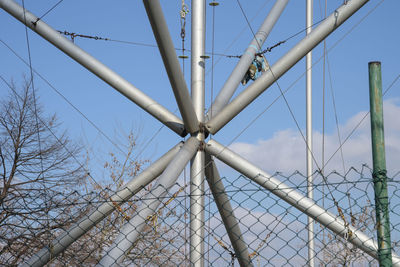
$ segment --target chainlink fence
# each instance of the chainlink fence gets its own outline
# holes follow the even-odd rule
[[[44,198],[35,199],[31,197],[8,199],[2,207],[0,234],[0,264],[7,266],[14,266],[31,262],[35,255],[49,255],[48,266],[94,266],[106,258],[112,259],[116,266],[190,266],[190,234],[197,234],[190,231],[190,193],[189,186],[176,183],[162,198],[153,195],[151,186],[146,187],[125,203],[110,200],[115,193],[110,190],[89,193],[75,192],[65,195],[61,192],[47,192],[47,201],[58,207],[47,213]],[[222,182],[248,250],[248,255],[254,266],[304,266],[308,264],[308,241],[307,218],[305,214],[247,178],[241,176],[234,178],[222,178]],[[316,203],[343,220],[347,226],[352,226],[376,241],[375,203],[371,169],[365,165],[358,170],[351,168],[345,175],[334,172],[322,176],[320,172],[314,174],[314,198]],[[315,221],[314,230],[315,266],[378,266],[377,261],[347,241],[355,236],[351,231],[344,235],[338,236],[323,225]],[[215,202],[208,185],[205,183],[204,222],[204,261],[207,266],[239,266],[238,260]],[[392,249],[394,253],[400,255],[400,174],[388,178]],[[99,222],[64,250],[56,252],[67,243],[58,242],[62,236],[72,239],[76,238],[76,233],[70,230],[75,226],[83,230],[84,226],[78,224],[91,216],[102,205],[108,205],[112,212],[103,214],[105,218]],[[298,172],[287,175],[275,172],[274,177],[292,188],[306,195],[307,189],[306,176]],[[154,214],[138,220],[144,203],[152,203],[152,199],[161,201]]]

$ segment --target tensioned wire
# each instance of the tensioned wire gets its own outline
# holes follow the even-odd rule
[[[334,112],[336,127],[337,131],[337,135],[339,143],[341,160],[342,161],[343,173],[346,173],[346,168],[344,159],[344,155],[342,145],[341,133],[340,132],[338,116],[337,111],[335,98],[331,72],[328,54],[324,51],[324,55],[326,58],[326,63],[327,63],[330,88],[331,96]],[[353,216],[351,208],[352,207],[349,195],[349,188],[347,184],[347,193],[350,210],[350,215]],[[324,163],[323,161],[322,169],[324,169]],[[326,46],[324,46],[324,49],[326,49]]]
[[[96,36],[85,34],[71,32],[64,30],[65,31],[58,30],[59,33],[66,36],[71,36],[72,41],[77,37],[84,38],[94,40],[108,41],[113,42],[123,43],[131,45],[147,47],[157,48],[158,46],[154,44],[139,42],[120,40],[100,36]],[[231,48],[231,47],[239,38],[245,31],[246,27],[244,27],[242,31],[237,35],[231,43],[224,51],[224,53],[210,52],[205,52],[205,54],[209,54],[218,56],[222,57],[235,58],[239,58],[242,56],[240,55],[225,54],[227,50]],[[307,27],[300,30],[281,41],[259,52],[260,54],[264,54],[271,51],[275,48],[296,37],[307,30]],[[270,0],[269,0],[258,10],[257,14],[249,21],[253,21],[259,14],[265,6]],[[191,52],[191,49],[181,48],[176,48],[175,46],[175,50],[180,51],[186,51]],[[321,23],[325,19],[321,19],[313,24],[311,27],[315,26]],[[219,58],[215,64],[217,64],[220,60]],[[205,73],[209,75],[209,72]]]
[[[322,87],[322,142],[321,161],[321,165],[324,166],[325,164],[325,111],[325,102],[326,80],[326,39],[324,39],[323,44],[323,71],[322,78],[323,76]],[[324,11],[324,18],[328,17],[327,16],[327,0],[325,0]],[[322,229],[323,233],[323,238],[322,243],[324,247],[325,245],[325,228]],[[322,17],[322,7],[321,0],[319,0],[319,4],[321,17]],[[322,195],[325,195],[325,190],[324,185],[323,183],[322,191]],[[322,206],[325,207],[325,198],[322,198]],[[324,175],[324,170],[322,170],[320,175]]]
[[[183,0],[182,1],[180,13],[181,33],[180,35],[182,40],[181,45],[182,55],[181,60],[182,58],[182,74],[184,79],[186,83],[185,70],[186,70],[185,65],[185,42],[186,28],[185,30],[186,24],[186,16],[188,12],[187,6]],[[183,169],[183,176],[184,184],[180,187],[176,193],[176,198],[179,194],[179,191],[185,191],[184,200],[184,209],[185,213],[189,213],[188,210],[188,200],[187,195],[190,195],[186,191],[188,186],[187,177],[187,165]],[[184,255],[186,262],[188,259],[187,246],[188,242],[187,235],[188,235],[187,226],[188,225],[187,220],[187,216],[184,216],[184,223],[185,227],[184,232]],[[164,123],[159,129],[153,136],[152,139],[155,138],[164,127]],[[183,141],[186,142],[186,137],[182,137]],[[178,108],[176,108],[175,111],[176,112]],[[190,235],[190,229],[189,232]],[[189,191],[190,193],[190,188]]]
[[[370,111],[368,111],[349,134],[348,135],[345,139],[342,144],[333,154],[328,160],[325,165],[325,166],[331,161],[334,156],[348,140],[354,133],[362,123],[368,116],[370,113]],[[400,77],[400,72],[394,79],[390,85],[386,88],[382,95],[383,96],[387,95],[386,94],[394,85],[399,79]]]
[[[64,1],[65,0],[60,0],[49,9],[41,16],[37,18],[35,22],[31,22],[36,25],[37,22],[42,19],[57,7],[60,3]]]
[[[93,40],[97,40],[114,42],[127,44],[135,46],[139,46],[156,48],[159,47],[155,44],[151,44],[147,43],[130,41],[124,40],[119,40],[106,37],[96,36],[65,31],[60,31],[59,29],[59,33],[74,38],[78,37],[85,38]],[[237,41],[247,28],[246,25],[238,34],[228,46],[223,53],[210,52],[206,52],[206,54],[210,54],[223,57],[239,57],[237,56],[225,54],[227,50],[231,48],[233,44]],[[252,21],[262,12],[264,8],[271,0],[266,0],[262,6],[256,9],[258,10],[254,17],[250,20]],[[287,40],[294,37],[306,29],[304,29],[299,32],[293,35],[289,38]],[[174,48],[178,51],[182,51],[182,48]],[[216,66],[221,59],[220,57],[215,64]],[[191,52],[191,49],[183,49],[186,51]],[[211,70],[205,74],[208,75]]]
[[[322,100],[322,141],[321,162],[322,168],[321,172],[322,176],[324,175],[325,157],[325,110],[326,106],[325,100],[326,94],[325,96],[326,90],[326,67],[328,64],[328,72],[331,97],[334,113],[336,128],[337,135],[340,147],[342,144],[341,136],[337,111],[335,98],[333,85],[332,80],[332,76],[330,68],[329,60],[327,52],[327,44],[326,39],[324,39],[323,46],[323,69]],[[325,0],[324,11],[323,15],[321,0],[319,0],[320,14],[326,18],[327,16],[327,0]],[[346,184],[348,201],[348,204],[350,208],[350,216],[353,217],[352,211],[352,207],[350,198],[349,193],[349,186],[350,185]],[[344,175],[346,172],[346,168],[344,158],[343,150],[341,147],[340,153]],[[322,199],[323,207],[325,204],[325,198]],[[324,195],[324,185],[322,189]],[[325,235],[323,241],[325,243]],[[322,230],[325,231],[325,229]]]
[[[218,3],[213,1],[208,4],[213,7],[212,8],[212,42],[211,63],[211,69],[210,90],[210,103],[214,102],[213,101],[214,96],[214,60],[215,54],[214,56],[215,42],[215,10],[217,5],[218,7]],[[210,217],[211,211],[211,198],[209,195],[208,200],[208,214]],[[210,233],[208,236],[208,240],[207,245],[208,243],[208,250],[206,251],[210,252]],[[211,221],[209,217],[208,222],[208,226],[207,226],[210,230],[210,225]],[[211,253],[207,253],[207,259],[209,263],[209,261],[210,254]],[[210,134],[208,138],[212,139],[212,134]],[[212,107],[210,110],[211,116],[212,118]],[[210,191],[210,185],[207,190]]]
[[[35,118],[35,124],[37,135],[39,154],[41,173],[40,171],[39,177],[42,176],[43,184],[42,184],[44,191],[44,198],[45,204],[44,202],[45,207],[47,235],[49,244],[51,243],[50,236],[51,236],[50,231],[50,221],[49,212],[50,210],[48,198],[48,192],[47,188],[46,179],[44,175],[42,148],[40,133],[39,125],[36,93],[34,80],[34,76],[32,66],[32,58],[31,54],[30,43],[26,18],[25,6],[25,2],[26,1],[22,0],[22,4],[24,11],[23,15],[24,21],[25,36],[26,40],[28,56],[30,73],[30,80],[26,89],[29,93],[29,87],[32,87],[32,93],[34,105],[33,106],[33,110]]]

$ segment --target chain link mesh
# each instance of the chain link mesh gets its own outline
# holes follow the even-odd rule
[[[3,205],[1,213],[0,242],[0,264],[8,266],[15,266],[25,262],[42,248],[52,251],[51,241],[66,233],[73,224],[89,215],[100,205],[106,203],[113,205],[114,211],[56,257],[52,257],[48,266],[95,266],[109,252],[115,240],[127,237],[121,234],[125,225],[138,215],[137,211],[145,199],[154,198],[150,185],[126,203],[111,202],[109,197],[115,193],[109,190],[87,193],[76,191],[67,195],[60,192],[53,192],[50,200],[60,208],[45,215],[40,213],[44,207],[43,198],[10,199]],[[248,250],[249,256],[255,266],[306,266],[308,258],[307,216],[303,213],[243,176],[221,179]],[[189,187],[176,183],[162,200],[162,204],[154,211],[154,215],[144,218],[145,223],[138,231],[138,238],[127,248],[121,248],[123,257],[114,260],[117,266],[190,266],[190,202]],[[363,166],[359,169],[351,168],[345,175],[334,172],[325,175],[325,180],[320,173],[314,173],[314,198],[317,204],[323,207],[328,211],[344,219],[345,223],[354,227],[376,241],[376,228],[372,171],[368,166]],[[378,266],[377,261],[347,241],[352,235],[338,236],[321,224],[314,223],[315,260],[316,266]],[[219,212],[210,190],[206,184],[205,198],[204,247],[204,261],[207,266],[240,266]],[[400,254],[400,174],[388,178],[392,249],[396,254]],[[306,196],[307,187],[306,176],[297,171],[289,175],[276,172],[273,176]],[[35,212],[37,217],[28,217],[23,214]],[[135,232],[137,225],[132,225]]]

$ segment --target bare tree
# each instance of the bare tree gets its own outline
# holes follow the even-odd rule
[[[126,154],[110,153],[110,158],[104,165],[104,171],[110,182],[101,184],[95,182],[88,186],[89,170],[78,163],[82,158],[80,153],[81,149],[70,140],[65,132],[60,132],[60,126],[55,116],[46,117],[34,94],[26,80],[22,87],[18,87],[11,83],[9,95],[0,102],[0,205],[0,265],[15,266],[27,259],[35,252],[44,247],[51,249],[51,241],[92,210],[105,201],[109,201],[111,195],[122,187],[124,183],[138,175],[146,161],[132,159],[132,155],[136,147],[136,138],[131,132],[125,142]],[[173,205],[164,205],[147,223],[142,235],[128,254],[124,265],[175,266],[184,263],[184,254],[181,250],[185,243],[181,235],[183,227],[177,224],[180,215]],[[93,266],[102,258],[123,225],[134,215],[145,194],[152,187],[150,186],[122,205],[115,203],[115,211],[99,224],[73,244],[64,252],[50,262],[48,266]]]
[[[70,215],[79,197],[78,187],[84,177],[82,169],[76,160],[80,152],[80,148],[71,142],[66,133],[59,131],[60,126],[55,115],[47,117],[34,95],[29,82],[25,80],[24,84],[20,87],[10,84],[8,96],[2,99],[0,103],[0,223],[0,263],[10,266],[16,265],[35,250],[44,246],[50,242],[53,233],[70,223],[71,219]]]

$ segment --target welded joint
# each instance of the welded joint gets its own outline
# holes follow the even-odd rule
[[[208,136],[208,134],[213,132],[211,132],[212,130],[212,129],[211,125],[207,124],[204,124],[204,130],[207,134]]]
[[[204,134],[204,139],[205,139],[209,136],[209,132],[205,124],[206,123],[200,122],[199,126],[200,130],[200,133]]]
[[[203,141],[201,141],[198,148],[198,151],[205,151],[205,148],[207,144]]]

